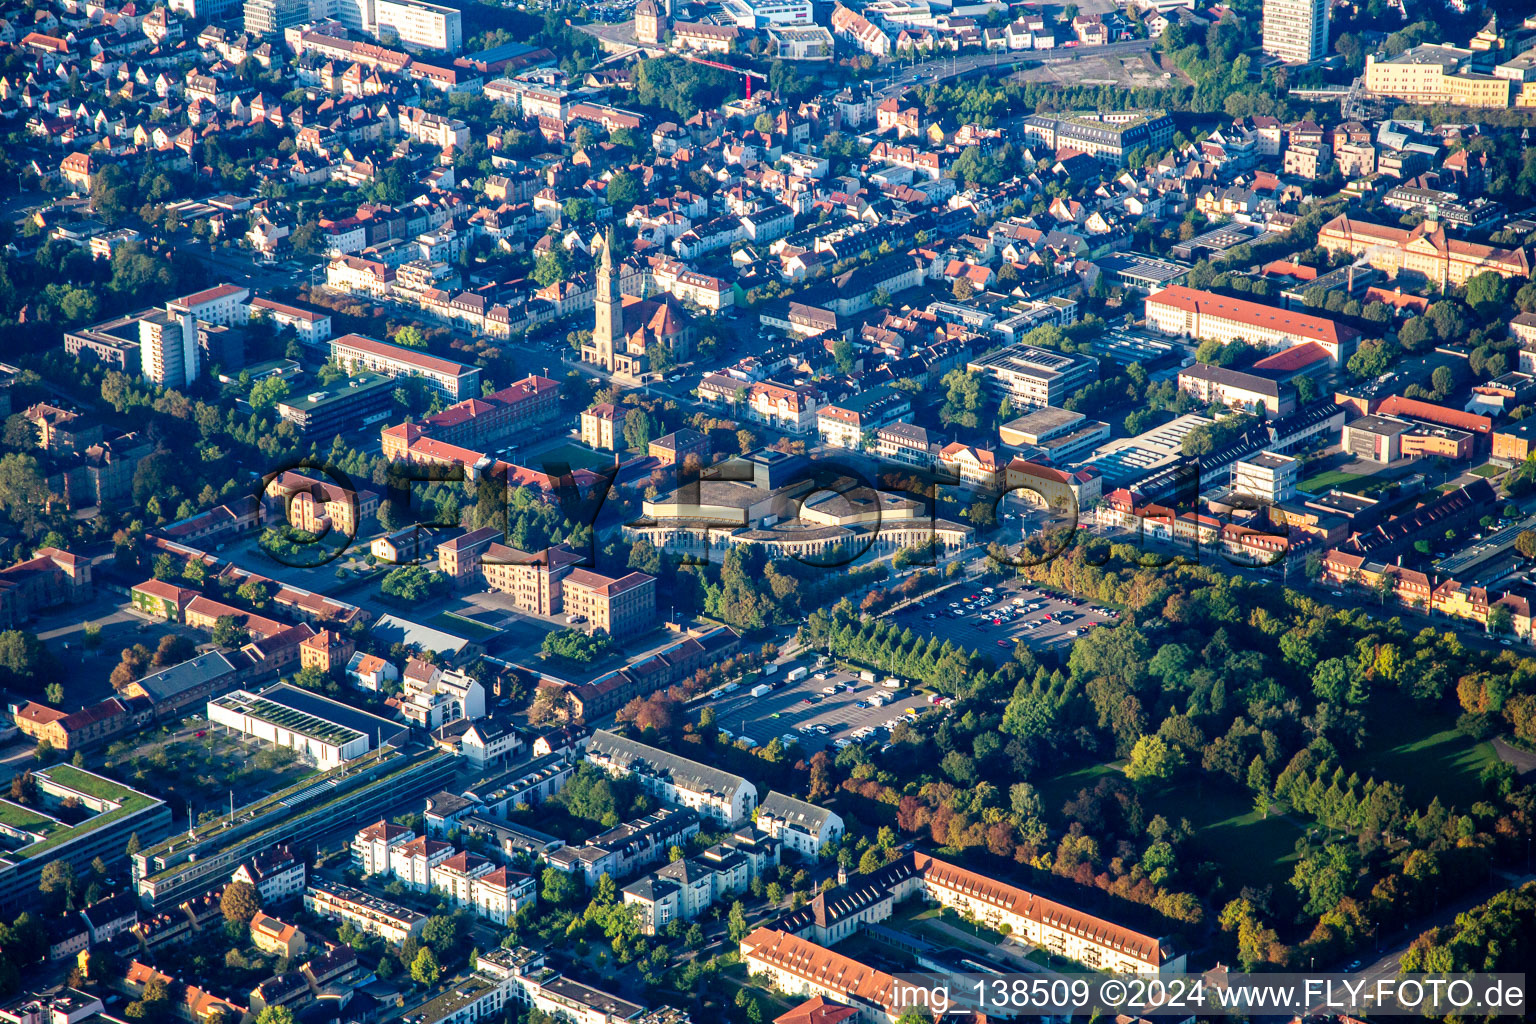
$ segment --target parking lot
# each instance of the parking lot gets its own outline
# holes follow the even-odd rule
[[[780,686],[762,697],[753,697],[746,686],[707,703],[716,710],[716,725],[736,738],[747,736],[760,746],[786,734],[792,735],[807,754],[835,744],[840,739],[856,740],[855,734],[866,728],[875,730],[865,738],[883,741],[889,737],[884,725],[903,716],[908,707],[927,708],[928,696],[915,693],[909,686],[896,691],[859,679],[856,674],[828,667],[794,683],[784,681],[792,665],[781,665],[778,676],[763,680]],[[882,706],[874,706],[869,702],[878,695],[888,701]],[[837,688],[835,694],[824,693],[827,688]]]
[[[984,653],[998,647],[993,653],[1007,657],[1018,639],[1037,650],[1063,650],[1090,629],[1115,621],[1115,612],[1096,607],[1085,600],[1043,588],[1012,582],[992,588],[951,587],[940,595],[896,614],[898,622],[916,633],[940,635],[965,648]]]

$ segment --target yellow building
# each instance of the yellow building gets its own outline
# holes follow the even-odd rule
[[[1474,73],[1464,70],[1474,51],[1441,44],[1422,44],[1391,58],[1366,57],[1365,88],[1373,94],[1419,104],[1447,104],[1488,109],[1502,109],[1511,105],[1513,84],[1509,79]]]
[[[1442,286],[1461,285],[1478,273],[1492,271],[1509,278],[1524,278],[1530,276],[1531,266],[1528,255],[1523,248],[1506,249],[1449,238],[1435,220],[1427,220],[1411,230],[1363,221],[1339,215],[1319,229],[1318,244],[1331,252],[1366,256],[1370,265],[1393,279],[1405,271],[1420,274]]]

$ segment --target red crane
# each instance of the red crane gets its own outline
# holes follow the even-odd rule
[[[724,63],[706,59],[689,54],[682,54],[683,59],[696,63],[729,72],[742,75],[744,80],[745,97],[750,100],[752,93],[751,81],[754,77],[767,83],[768,77],[761,73],[732,66]]]

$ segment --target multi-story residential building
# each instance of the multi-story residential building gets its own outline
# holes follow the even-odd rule
[[[1330,3],[1326,0],[1264,0],[1262,7],[1262,48],[1264,53],[1274,56],[1287,63],[1310,63],[1324,57],[1328,53]]]
[[[1293,312],[1260,303],[1237,299],[1176,285],[1149,296],[1145,304],[1147,327],[1165,334],[1227,343],[1239,339],[1264,349],[1281,349],[1309,342],[1316,343],[1328,352],[1330,360],[1335,366],[1344,364],[1353,353],[1359,332],[1325,317]]]
[[[1131,153],[1137,149],[1159,151],[1170,145],[1176,128],[1171,117],[1165,110],[1127,110],[1123,111],[1095,111],[1058,114],[1048,113],[1030,115],[1023,120],[1024,139],[1051,149],[1069,148],[1088,153],[1121,167]]]
[[[1164,939],[1123,926],[1004,882],[941,860],[921,852],[912,852],[853,885],[818,894],[806,907],[790,913],[741,942],[752,973],[757,973],[757,950],[765,943],[772,947],[792,938],[813,944],[806,952],[816,955],[831,952],[819,948],[839,942],[863,926],[889,918],[896,904],[914,895],[955,910],[968,917],[1097,970],[1132,973],[1180,972],[1187,959]]]
[[[746,381],[724,374],[705,375],[698,389],[700,402],[708,406],[718,406],[730,409],[732,415],[760,422],[775,429],[798,435],[808,434],[816,429],[818,412],[824,397],[819,390],[808,384],[784,385],[771,380]]]
[[[174,389],[184,388],[200,377],[202,368],[194,323],[163,310],[154,310],[138,320],[139,335],[140,375],[145,382],[156,386]]]
[[[303,900],[306,910],[320,917],[349,923],[360,932],[378,936],[393,945],[399,945],[408,938],[419,937],[427,921],[427,915],[355,888],[321,879],[312,879],[309,884]]]
[[[90,561],[54,547],[44,547],[37,550],[34,557],[0,569],[0,628],[14,628],[43,609],[90,600],[94,592]]]
[[[583,622],[589,630],[602,630],[612,637],[644,631],[656,623],[655,578],[635,571],[616,579],[575,567],[562,580],[562,606],[570,621]]]
[[[231,873],[230,880],[249,883],[256,888],[262,905],[270,907],[280,904],[293,897],[301,896],[306,887],[307,869],[304,861],[293,854],[287,845],[279,845],[244,862]]]
[[[355,334],[349,334],[331,340],[331,356],[345,369],[350,371],[360,368],[394,376],[420,377],[426,385],[456,401],[478,394],[480,387],[480,368],[433,356],[416,350]]]
[[[899,420],[911,414],[911,402],[908,394],[888,385],[881,385],[832,403],[823,405],[817,413],[817,428],[822,443],[831,447],[864,450],[867,441],[873,442],[872,432],[878,428]]]
[[[578,847],[563,846],[544,853],[549,866],[569,874],[580,873],[589,887],[595,886],[604,874],[618,881],[654,864],[667,860],[673,846],[685,846],[700,830],[700,816],[692,810],[665,808],[652,814],[603,832]]]
[[[476,720],[485,717],[485,690],[483,684],[465,673],[447,669],[413,657],[408,661],[403,678],[400,713],[406,720],[432,731],[449,722],[461,719]]]
[[[489,395],[472,397],[413,423],[401,423],[381,431],[382,454],[388,459],[399,461],[408,459],[411,445],[426,438],[448,445],[489,450],[494,445],[514,436],[523,437],[552,421],[559,413],[559,384],[551,379],[536,375],[529,376]]]
[[[1491,271],[1507,278],[1522,279],[1529,276],[1533,268],[1528,254],[1523,247],[1499,247],[1450,238],[1435,220],[1429,219],[1410,229],[1372,223],[1341,214],[1319,228],[1318,244],[1330,252],[1364,257],[1370,266],[1395,279],[1403,272],[1420,275],[1442,287],[1461,285],[1476,274]]]
[[[583,443],[595,449],[617,451],[622,441],[621,418],[618,408],[611,403],[605,402],[593,405],[580,414],[580,436]]]
[[[692,457],[696,457],[702,466],[708,463],[711,453],[711,443],[708,434],[685,427],[651,441],[648,447],[648,455],[664,467],[684,464]]]
[[[980,375],[984,386],[998,401],[1006,397],[1016,410],[1062,405],[1068,396],[1097,377],[1098,361],[1094,357],[1050,351],[1020,342],[1000,349],[968,364],[967,371]]]
[[[695,857],[680,858],[622,888],[623,903],[639,910],[642,934],[654,935],[664,931],[671,922],[693,920],[711,906],[745,892],[753,880],[779,864],[779,843],[769,838],[755,834],[749,829],[742,829]]]
[[[457,9],[425,0],[374,0],[376,34],[388,44],[391,36],[408,50],[432,50],[452,55],[458,53],[463,44],[462,15]]]
[[[492,545],[499,543],[504,535],[493,527],[481,527],[445,541],[437,547],[439,572],[446,574],[455,587],[465,586],[473,582],[478,576],[483,558]]]
[[[917,467],[930,467],[937,461],[939,450],[944,442],[942,436],[925,428],[906,422],[894,422],[877,427],[874,432],[874,453],[883,458]]]
[[[1070,471],[1016,457],[1004,468],[1003,481],[1006,492],[1019,496],[1028,504],[1077,515],[1092,507],[1102,493],[1102,476],[1092,465]]]
[[[629,776],[658,799],[693,809],[723,824],[735,826],[749,819],[757,803],[756,787],[743,778],[604,730],[594,732],[585,750],[585,759],[615,776]]]
[[[311,347],[318,347],[330,339],[332,331],[332,321],[329,313],[283,303],[264,297],[256,297],[250,301],[250,316],[268,319],[281,327],[292,328],[301,344]]]
[[[563,580],[582,559],[581,555],[563,546],[552,547],[539,552],[525,552],[503,544],[492,543],[481,558],[480,567],[486,583],[490,588],[512,595],[516,608],[538,615],[550,616],[559,614],[564,606]]]
[[[755,822],[756,829],[806,858],[815,860],[824,848],[839,841],[844,831],[844,822],[837,813],[807,802],[771,790],[759,806]]]

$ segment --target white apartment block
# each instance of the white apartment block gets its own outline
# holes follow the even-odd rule
[[[415,350],[355,334],[348,334],[331,341],[331,355],[343,369],[353,372],[360,368],[393,376],[413,376],[421,378],[425,384],[455,401],[480,396],[480,369]]]
[[[426,915],[352,887],[319,879],[309,882],[303,901],[306,910],[320,917],[350,923],[359,931],[383,938],[388,944],[399,945],[408,937],[419,936],[427,920]]]
[[[614,776],[631,776],[646,790],[664,802],[689,808],[724,825],[735,826],[749,820],[757,802],[756,787],[743,778],[604,730],[593,733],[585,752],[586,759]]]
[[[624,887],[622,893],[623,902],[639,911],[642,932],[651,936],[662,932],[673,920],[692,921],[713,905],[735,897],[748,889],[752,881],[778,865],[780,843],[744,828],[698,856],[675,861]]]
[[[391,32],[407,48],[426,49],[455,55],[463,46],[461,13],[456,9],[424,0],[375,0],[376,35],[385,40]]]
[[[353,861],[363,875],[396,879],[415,892],[441,891],[454,906],[466,908],[496,924],[504,924],[537,898],[533,877],[495,866],[490,860],[476,854],[455,850],[451,843],[427,837],[417,837],[411,829],[381,821],[357,832],[352,842]]]
[[[434,730],[445,724],[462,718],[473,720],[485,717],[485,691],[483,685],[465,673],[449,670],[415,658],[408,661],[404,676],[400,712],[406,720],[425,729]]]
[[[770,791],[759,806],[755,822],[756,829],[804,857],[815,860],[827,845],[837,842],[844,833],[844,822],[836,813],[808,802]]]
[[[1288,63],[1309,63],[1323,58],[1328,53],[1330,0],[1264,0],[1262,7],[1262,48],[1264,53],[1272,55]]]

